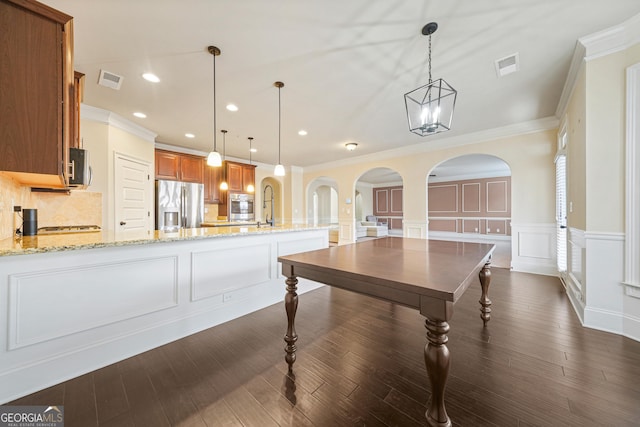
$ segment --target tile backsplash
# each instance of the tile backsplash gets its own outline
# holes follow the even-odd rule
[[[13,206],[38,209],[38,227],[69,225],[95,225],[102,226],[102,193],[79,190],[70,191],[70,194],[64,194],[32,192],[29,187],[23,187],[12,179],[0,173],[0,240],[13,237],[16,228],[21,227],[21,218],[13,212]]]

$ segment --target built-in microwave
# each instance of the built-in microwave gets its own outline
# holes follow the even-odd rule
[[[230,193],[228,201],[228,220],[232,222],[235,221],[251,221],[255,220],[254,205],[254,194],[238,193]]]
[[[86,149],[70,148],[69,153],[70,160],[69,165],[69,187],[81,189],[87,188],[91,184],[92,176],[92,171],[89,162],[89,153]]]

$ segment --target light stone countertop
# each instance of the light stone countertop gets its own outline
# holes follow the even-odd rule
[[[208,227],[184,229],[174,232],[153,231],[149,233],[144,232],[122,233],[117,235],[111,231],[25,236],[16,239],[12,238],[0,240],[0,256],[24,255],[28,254],[67,251],[96,248],[125,246],[180,241],[251,235],[260,235],[274,233],[329,229],[325,226],[311,226],[300,224],[286,224],[273,227],[263,225],[259,227],[253,226],[242,226]]]

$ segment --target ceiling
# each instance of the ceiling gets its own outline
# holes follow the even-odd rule
[[[227,129],[226,155],[248,160],[248,137],[254,137],[255,162],[275,164],[278,158],[278,90],[273,84],[276,80],[286,83],[281,90],[281,163],[306,167],[373,153],[554,116],[564,87],[577,38],[611,27],[640,12],[639,0],[617,0],[613,3],[600,0],[347,0],[180,0],[42,0],[49,5],[74,17],[75,69],[86,74],[84,104],[109,110],[157,134],[157,142],[207,153],[213,146],[213,58],[206,46],[215,45],[223,52],[216,59],[216,90],[218,151],[222,152],[221,129]],[[459,92],[451,131],[423,138],[408,131],[403,94],[427,82],[427,38],[419,32],[430,21],[438,21],[439,29],[433,36],[432,77],[443,78]],[[497,79],[494,61],[517,52],[520,60],[520,71]],[[124,77],[120,91],[96,84],[101,69]],[[153,84],[140,78],[143,72],[154,72],[162,81]],[[348,141],[359,145],[352,153],[343,148]],[[240,108],[234,114],[224,108],[230,102]],[[134,111],[145,112],[147,119],[132,117]],[[309,133],[304,137],[297,134],[302,128]],[[195,134],[192,140],[184,136],[187,132]]]

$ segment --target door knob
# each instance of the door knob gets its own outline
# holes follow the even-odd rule
[[[122,226],[126,225],[126,222],[125,221],[121,221],[120,224]]]

